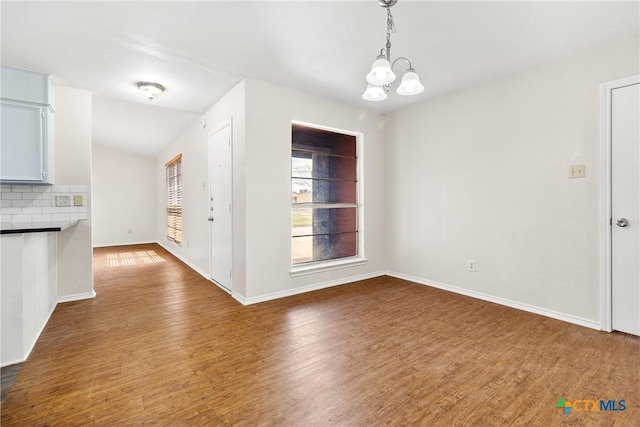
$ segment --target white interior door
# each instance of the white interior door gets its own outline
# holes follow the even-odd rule
[[[231,122],[221,129],[210,134],[208,138],[209,152],[209,175],[210,179],[209,208],[210,238],[210,265],[211,279],[228,290],[233,290],[232,278],[232,268],[233,264],[232,251],[232,145]]]
[[[612,329],[640,336],[640,107],[640,84],[634,84],[611,90],[611,196],[612,218],[611,249],[612,295]]]

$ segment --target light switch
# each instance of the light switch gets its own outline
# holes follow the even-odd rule
[[[81,195],[74,195],[74,206],[83,206],[83,196]]]
[[[585,176],[585,166],[584,164],[581,164],[577,165],[571,165],[569,169],[569,178],[584,178]]]

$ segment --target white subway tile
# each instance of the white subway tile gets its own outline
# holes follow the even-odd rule
[[[53,201],[51,200],[34,200],[33,202],[33,206],[36,207],[50,207],[53,205]]]
[[[0,208],[5,208],[12,207],[12,200],[4,200],[0,199]]]
[[[10,223],[12,218],[12,215],[10,215],[0,214],[0,222],[5,223]]]
[[[30,215],[25,214],[21,214],[19,215],[13,215],[12,218],[12,222],[31,222],[32,220],[32,216]]]
[[[7,215],[21,214],[22,212],[22,208],[12,208],[14,207],[8,208],[3,208],[5,207],[1,208],[0,209],[0,214]]]
[[[15,207],[28,207],[33,206],[33,200],[13,200],[12,202],[12,206]]]
[[[7,192],[3,192],[2,194],[1,192],[0,198],[3,199],[7,200],[8,199],[14,200],[18,199],[22,199],[22,193]]]
[[[32,188],[32,192],[37,193],[44,193],[51,192],[51,187],[53,186],[47,185],[39,185],[35,186],[35,184]]]
[[[12,186],[10,185],[2,184],[4,185],[0,185],[0,192],[11,192],[12,190]]]
[[[54,221],[68,221],[69,219],[69,214],[52,214],[51,216],[51,220]]]
[[[87,214],[85,213],[74,213],[76,214],[71,214],[70,213],[69,218],[71,221],[78,220],[86,220],[87,218]]]
[[[68,193],[69,191],[69,185],[53,185],[51,189],[51,192],[56,193]]]
[[[43,193],[33,192],[31,193],[22,193],[22,199],[28,199],[33,200],[42,198]]]
[[[13,185],[12,188],[12,192],[32,192],[32,186],[30,185]]]
[[[57,207],[57,213],[77,213],[77,208],[73,207]]]
[[[86,185],[69,185],[69,192],[78,193],[84,193],[88,192],[88,186]]]
[[[50,200],[54,200],[55,198],[55,194],[51,192],[46,192],[44,193],[43,193],[41,198],[43,199]]]
[[[46,221],[51,221],[51,214],[35,214],[33,215],[32,216],[32,220],[33,222]]]
[[[25,207],[23,208],[22,209],[22,214],[41,214],[42,212],[42,208],[40,207]]]

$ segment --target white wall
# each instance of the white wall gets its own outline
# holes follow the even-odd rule
[[[77,225],[59,233],[57,238],[58,262],[58,297],[64,300],[69,299],[87,298],[93,296],[92,240],[91,161],[91,92],[56,85],[55,138],[55,176],[57,185],[71,185],[86,186],[89,195],[87,203],[88,207],[88,219],[82,221]]]
[[[391,147],[390,168],[390,268],[402,276],[477,293],[561,314],[565,317],[597,327],[599,320],[599,178],[600,172],[599,119],[599,83],[638,73],[639,45],[636,38],[615,43],[480,86],[425,102],[391,115],[387,138]],[[585,179],[568,179],[568,169],[570,164],[586,164]],[[467,259],[476,259],[478,272],[467,272]]]
[[[156,238],[155,230],[156,204],[156,158],[116,149],[102,145],[94,144],[92,156],[92,201],[93,247],[155,242]]]
[[[233,116],[233,207],[234,295],[243,301],[251,302],[325,285],[381,273],[386,268],[385,225],[386,220],[385,185],[385,148],[382,131],[384,121],[382,116],[252,79],[245,79],[204,115],[208,125],[205,131],[196,122],[157,158],[156,177],[158,195],[157,240],[207,277],[209,273],[208,173],[207,134]],[[290,178],[291,120],[296,120],[364,134],[365,216],[365,252],[368,264],[293,278],[289,275],[291,254],[290,201]],[[165,240],[164,187],[164,163],[179,153],[183,153],[183,246]]]
[[[245,293],[244,264],[244,207],[245,203],[244,188],[245,100],[245,83],[240,82],[196,122],[191,125],[182,135],[159,155],[156,160],[156,240],[177,256],[206,277],[210,277],[209,256],[209,223],[208,219],[209,201],[208,164],[208,134],[233,118],[233,193],[234,271],[235,291],[241,295]],[[179,245],[166,239],[166,212],[165,163],[179,153],[182,153],[183,244]],[[206,120],[208,126],[204,129],[199,125],[202,118]]]
[[[330,283],[346,281],[360,277],[379,274],[386,269],[386,197],[385,193],[386,167],[383,133],[384,120],[383,116],[253,79],[246,79],[247,111],[246,170],[246,298],[251,301]],[[364,193],[361,197],[365,211],[364,227],[359,228],[365,233],[364,253],[369,261],[364,265],[292,278],[289,274],[291,263],[291,125],[292,120],[330,127],[364,134],[363,152],[358,154],[364,158]]]

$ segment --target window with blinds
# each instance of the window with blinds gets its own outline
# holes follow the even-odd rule
[[[165,164],[166,170],[166,184],[167,206],[167,239],[175,242],[179,244],[182,242],[182,183],[181,174],[182,170],[181,161],[182,154],[178,155]]]
[[[292,265],[296,265],[358,256],[358,198],[356,136],[298,125],[292,125],[292,150],[291,154],[292,182]]]

